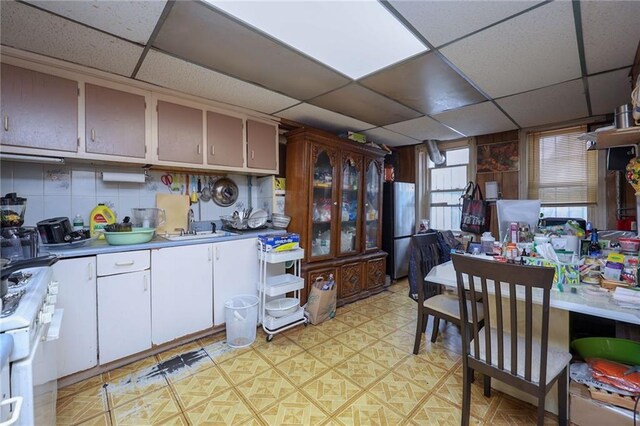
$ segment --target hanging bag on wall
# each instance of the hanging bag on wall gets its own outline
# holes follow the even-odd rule
[[[479,185],[469,182],[462,197],[463,201],[462,207],[461,222],[460,229],[465,232],[469,232],[475,234],[481,234],[489,230],[489,216],[487,213],[488,204],[484,199],[481,191]]]

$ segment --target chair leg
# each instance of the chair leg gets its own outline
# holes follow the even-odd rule
[[[470,419],[471,390],[471,380],[474,374],[473,370],[469,368],[465,368],[463,371],[463,394],[462,403],[461,426],[468,426]]]
[[[561,372],[557,382],[558,396],[558,421],[560,426],[566,426],[568,423],[568,403],[567,405],[568,390],[567,367],[565,367],[562,372]]]
[[[434,315],[433,327],[431,341],[433,343],[435,343],[437,339],[438,332],[440,319],[436,316]]]
[[[423,311],[419,309],[416,327],[415,341],[414,346],[413,354],[416,355],[418,354],[422,336],[422,333],[424,333],[424,329],[423,325],[424,321],[423,319],[425,315]]]
[[[490,397],[491,395],[491,376],[489,376],[485,374],[483,377],[484,396],[486,397]]]
[[[540,391],[539,389],[538,401],[537,416],[537,426],[543,426],[544,422],[545,410],[545,396],[543,388],[542,387]]]

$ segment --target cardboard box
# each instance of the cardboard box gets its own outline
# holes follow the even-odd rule
[[[262,242],[263,251],[268,252],[278,252],[299,249],[300,247],[299,243],[300,239],[299,234],[293,233],[286,233],[288,234],[273,235],[269,234],[265,235],[258,235],[258,239]]]
[[[605,425],[628,426],[633,426],[633,411],[598,401],[592,399],[586,385],[571,381],[569,395],[569,399],[570,423],[580,426],[601,426]]]
[[[538,257],[535,258],[531,257],[525,257],[524,259],[526,265],[551,267],[555,268],[556,272],[554,276],[553,284],[570,285],[576,285],[580,284],[580,280],[579,265],[559,262],[555,262]]]

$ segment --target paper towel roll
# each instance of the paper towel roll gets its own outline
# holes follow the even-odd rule
[[[140,183],[144,183],[146,177],[144,172],[103,172],[102,177],[103,181],[108,182],[125,182]]]

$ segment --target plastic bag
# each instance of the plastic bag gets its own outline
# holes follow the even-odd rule
[[[593,372],[593,378],[623,390],[634,393],[640,393],[640,372],[635,372],[625,375],[625,374],[631,367],[620,363],[598,358],[591,358],[586,360]]]

